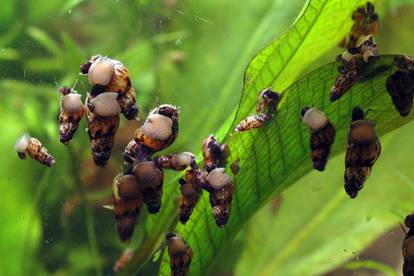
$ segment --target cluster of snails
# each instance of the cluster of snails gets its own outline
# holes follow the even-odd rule
[[[360,70],[364,68],[364,66],[378,56],[378,48],[374,36],[379,32],[379,19],[378,15],[375,11],[374,6],[369,2],[367,2],[366,6],[360,7],[351,15],[354,23],[351,29],[351,33],[339,44],[347,50],[337,57],[337,61],[343,63],[338,69],[340,73],[332,89],[331,100],[332,101],[338,100],[343,95],[358,81]]]
[[[183,223],[187,222],[203,190],[209,191],[213,215],[218,226],[223,227],[229,219],[234,186],[231,178],[225,171],[224,166],[228,151],[226,146],[219,143],[212,135],[203,141],[204,171],[198,167],[194,154],[185,152],[163,156],[154,156],[154,154],[167,148],[176,140],[179,127],[178,123],[179,111],[177,107],[167,104],[159,106],[150,112],[144,123],[136,131],[134,137],[125,148],[123,171],[114,178],[113,187],[114,211],[117,230],[122,241],[128,242],[133,234],[137,218],[144,203],[147,207],[148,212],[152,214],[158,213],[161,207],[164,174],[163,169],[169,169],[180,171],[187,170],[185,177],[180,179],[179,219]],[[121,112],[127,120],[136,119],[138,112],[135,97],[135,92],[132,87],[128,70],[121,62],[96,54],[80,67],[81,73],[86,75],[92,87],[83,104],[80,94],[72,88],[63,87],[59,89],[61,95],[59,121],[60,142],[67,145],[77,130],[81,119],[85,116],[87,120],[87,131],[90,139],[92,156],[96,165],[104,167],[110,158],[116,132],[118,128]],[[22,160],[27,155],[48,166],[52,166],[55,162],[54,158],[38,140],[25,134],[16,142],[15,149]],[[113,269],[117,270],[132,257],[132,252],[126,252]],[[168,244],[174,244],[172,252],[179,252],[181,246],[176,237],[170,236]],[[178,268],[176,263],[173,270],[183,271],[173,275],[184,275],[188,269]],[[175,255],[171,252],[173,261]]]
[[[89,83],[92,85],[91,91],[87,94],[85,103],[82,102],[81,95],[77,93],[74,89],[63,87],[59,89],[61,95],[60,102],[59,124],[60,140],[63,144],[67,145],[73,137],[78,127],[80,120],[86,115],[88,128],[87,129],[91,144],[91,150],[94,162],[99,166],[105,166],[109,160],[114,142],[115,134],[118,128],[120,119],[118,114],[123,113],[125,117],[129,120],[135,119],[138,113],[138,109],[135,100],[135,92],[131,84],[129,73],[126,67],[119,61],[99,55],[95,55],[87,62],[80,67],[80,72],[87,75]],[[15,148],[18,152],[22,153],[26,152],[31,157],[43,163],[47,152],[46,150],[40,151],[36,156],[31,147],[25,149],[24,146],[27,139],[23,137],[16,142]],[[52,166],[54,162],[46,165]]]
[[[128,241],[132,236],[139,211],[145,202],[149,213],[157,213],[161,207],[161,202],[163,179],[163,169],[184,170],[190,166],[197,167],[193,153],[186,152],[164,156],[152,157],[156,152],[166,149],[174,142],[178,134],[178,118],[179,110],[173,105],[160,105],[151,112],[142,126],[136,131],[134,139],[127,146],[124,153],[125,167],[122,173],[115,177],[113,187],[114,210],[117,229],[121,240]],[[95,164],[104,167],[110,158],[116,132],[118,128],[121,112],[127,120],[133,120],[137,117],[138,111],[135,98],[135,92],[132,86],[127,68],[119,61],[96,54],[80,67],[80,72],[86,75],[92,87],[83,104],[80,94],[72,88],[63,87],[59,89],[61,95],[60,100],[59,129],[61,143],[67,145],[74,135],[84,115],[87,121],[87,130],[91,144],[91,152]],[[50,166],[55,165],[55,159],[37,139],[25,134],[14,145],[20,159],[24,159],[27,155],[45,165]],[[132,257],[132,252],[126,252],[123,258],[113,268],[117,270]],[[188,200],[189,189],[182,189],[184,201]]]
[[[187,222],[198,200],[201,195],[202,189],[206,190],[210,196],[210,203],[212,207],[212,213],[217,225],[222,228],[227,222],[229,218],[231,209],[232,196],[234,189],[233,181],[230,176],[226,173],[225,168],[226,159],[228,155],[228,149],[226,144],[220,144],[212,134],[203,141],[202,150],[204,161],[204,170],[202,170],[194,163],[189,170],[186,171],[185,177],[180,179],[181,191],[179,219],[184,224]]]
[[[114,178],[113,188],[114,210],[117,230],[122,241],[128,242],[133,234],[137,218],[144,203],[149,213],[154,214],[160,211],[163,187],[164,169],[171,169],[177,171],[186,171],[184,177],[180,179],[179,220],[184,224],[188,221],[204,189],[208,192],[212,209],[212,214],[218,226],[223,227],[229,219],[234,188],[233,180],[225,170],[228,148],[226,144],[220,144],[212,134],[204,140],[202,146],[204,169],[199,168],[194,154],[188,152],[176,153],[165,156],[154,156],[154,154],[171,146],[177,138],[179,109],[171,105],[161,105],[150,112],[144,123],[137,130],[134,137],[124,149],[124,170]],[[96,165],[105,166],[110,158],[116,132],[119,125],[121,112],[128,121],[137,118],[138,109],[128,70],[121,62],[96,54],[80,67],[81,73],[86,75],[92,87],[83,104],[80,94],[73,89],[65,87],[59,89],[61,95],[59,121],[60,141],[66,146],[74,135],[82,118],[86,115],[92,156]],[[350,33],[340,44],[347,50],[336,58],[341,64],[338,69],[340,73],[335,82],[331,92],[331,101],[339,100],[358,80],[361,70],[379,54],[374,37],[379,31],[379,18],[372,4],[368,2],[365,6],[359,8],[351,15],[354,22]],[[354,107],[348,134],[345,162],[344,186],[347,194],[354,199],[363,186],[381,152],[381,146],[375,131],[375,123],[365,118],[366,113],[358,107]],[[316,107],[304,106],[301,111],[301,120],[309,127],[311,155],[314,170],[324,171],[335,139],[335,128],[326,115]],[[398,70],[388,77],[386,87],[391,99],[401,116],[407,116],[411,111],[414,95],[414,60],[406,56],[401,56],[395,59]],[[282,95],[267,87],[258,95],[256,114],[248,117],[240,122],[236,127],[237,133],[265,126],[275,115]],[[181,237],[174,234],[166,235],[172,275],[187,275],[192,256],[192,249]],[[55,165],[55,159],[38,140],[25,133],[14,145],[20,159],[24,159],[27,155],[47,166]],[[414,271],[414,241],[411,227],[414,222],[414,214],[406,218],[405,224],[409,229],[403,244],[404,262],[404,275],[412,275]],[[132,258],[133,252],[127,249],[114,266],[114,270],[118,271]],[[236,162],[230,166],[233,172],[238,170]]]
[[[365,6],[360,7],[351,15],[354,22],[350,34],[341,42],[341,46],[345,47],[346,51],[337,57],[337,61],[342,63],[338,68],[340,74],[336,80],[331,91],[331,101],[335,101],[341,98],[358,80],[360,73],[368,63],[372,62],[378,55],[378,50],[374,38],[379,29],[379,19],[372,4],[368,1]],[[364,117],[368,114],[358,107],[354,106],[347,139],[347,146],[345,160],[344,187],[346,192],[351,198],[355,198],[363,186],[381,152],[381,145],[375,131],[375,122]],[[311,158],[313,163],[313,168],[319,171],[324,171],[335,137],[335,128],[326,115],[316,107],[310,107],[304,106],[301,111],[302,121],[309,127],[310,135]],[[394,62],[398,69],[387,78],[385,85],[395,107],[403,118],[411,112],[414,95],[414,60],[406,55],[395,57]],[[403,275],[414,275],[414,223],[414,213],[406,217],[405,224],[409,229],[406,234],[403,245],[404,266],[403,267]],[[273,117],[266,116],[266,120],[262,119],[263,115],[259,114],[245,118],[236,128],[236,131],[244,131],[261,127]],[[268,87],[258,95],[258,103],[263,102],[263,95],[272,90]],[[277,104],[270,106],[276,113]]]
[[[158,213],[161,207],[161,202],[163,187],[164,169],[170,169],[178,171],[184,170],[189,166],[194,166],[195,162],[195,157],[191,152],[186,152],[164,156],[152,157],[157,152],[163,150],[170,146],[175,140],[178,134],[178,109],[171,105],[161,105],[153,110],[149,115],[144,123],[136,132],[134,137],[126,147],[124,152],[125,170],[115,178],[113,186],[114,209],[117,228],[121,240],[128,241],[132,236],[136,222],[137,217],[143,203],[147,206],[148,212],[152,214]]]
[[[348,76],[357,76],[357,69],[369,62],[379,54],[373,37],[378,31],[379,20],[372,4],[368,2],[365,7],[359,7],[353,14],[351,18],[355,21],[350,35],[341,43],[348,49],[338,58],[342,63],[339,69],[340,75],[336,80],[332,89],[331,100],[336,101],[357,82],[357,78]],[[370,174],[372,167],[380,154],[381,148],[374,128],[375,122],[365,119],[365,114],[360,108],[354,107],[347,142],[345,181],[345,190],[351,198],[355,198]],[[304,106],[301,111],[302,121],[309,127],[310,135],[311,158],[313,163],[313,168],[319,171],[324,171],[335,137],[335,128],[326,115],[316,107]],[[267,108],[266,121],[261,120],[262,114],[247,117],[237,125],[236,131],[244,131],[263,126],[265,122],[270,121],[281,97],[278,93],[272,92],[271,88],[267,88],[258,95],[257,113]],[[395,90],[393,102],[403,102],[397,100],[402,90]],[[408,64],[405,68],[411,68]],[[391,86],[387,81],[387,87]],[[265,95],[273,95],[271,97]]]

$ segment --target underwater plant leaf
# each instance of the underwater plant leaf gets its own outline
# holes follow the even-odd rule
[[[175,42],[176,50],[170,54],[182,55],[185,60],[178,62],[168,55],[163,59],[159,67],[159,90],[152,94],[158,96],[161,102],[173,103],[180,106],[180,132],[179,137],[191,137],[191,139],[178,139],[169,150],[173,152],[177,150],[199,151],[201,142],[207,135],[216,130],[230,117],[230,113],[236,106],[239,100],[239,92],[242,88],[242,81],[243,73],[250,59],[265,45],[276,36],[284,32],[294,21],[305,0],[280,1],[282,0],[243,1],[243,4],[235,8],[235,3],[231,1],[212,0],[203,5],[200,1],[186,3],[184,16],[191,18],[192,14],[187,11],[197,10],[199,14],[216,14],[216,17],[206,17],[213,25],[199,19],[197,24],[186,25],[186,32],[169,34],[177,36]],[[158,40],[161,34],[151,40]],[[221,32],[225,24],[225,33]],[[201,49],[204,54],[199,54]]]
[[[369,260],[365,261],[353,262],[347,265],[346,266],[347,269],[352,271],[360,269],[368,269],[372,270],[391,276],[397,276],[398,274],[393,268],[385,264],[379,263],[375,261]]]
[[[411,165],[405,158],[414,154],[414,149],[409,142],[414,132],[414,124],[410,123],[384,136],[381,140],[383,151],[367,183],[356,200],[350,200],[345,194],[343,189],[344,153],[331,159],[324,173],[311,172],[280,195],[280,202],[275,209],[273,201],[254,216],[248,223],[246,228],[243,251],[237,263],[236,275],[320,275],[350,259],[355,259],[363,249],[392,228],[397,226],[411,210],[411,206],[403,203],[413,202],[414,198],[412,183],[414,176]],[[397,252],[401,250],[402,241],[395,244],[392,252]],[[356,258],[355,267],[363,261]]]
[[[340,63],[334,62],[321,67],[293,84],[283,92],[282,99],[275,117],[266,127],[245,133],[234,133],[227,141],[231,152],[229,163],[240,157],[240,173],[234,177],[236,191],[233,197],[232,212],[229,222],[222,230],[217,227],[212,217],[207,194],[204,194],[190,220],[185,226],[178,225],[176,229],[193,248],[194,256],[190,271],[196,275],[208,270],[211,263],[224,247],[226,243],[231,241],[240,229],[257,210],[270,200],[271,196],[278,194],[310,171],[312,167],[310,157],[309,132],[306,126],[300,121],[300,111],[303,105],[317,106],[325,112],[335,126],[337,135],[332,148],[332,156],[344,151],[347,132],[353,107],[359,106],[364,110],[370,109],[374,110],[368,117],[377,122],[376,129],[380,136],[393,130],[413,119],[413,114],[403,119],[396,111],[385,88],[385,80],[395,69],[393,65],[394,56],[382,56],[362,70],[360,81],[337,102],[333,103],[329,101],[330,88],[338,75],[337,68]],[[337,200],[326,206],[327,211],[335,207],[342,197],[346,200],[347,196],[343,190],[336,195]],[[163,263],[161,267],[161,275],[169,274],[168,258],[164,253]],[[319,219],[324,219],[325,213],[315,214]],[[342,179],[344,173],[340,173],[337,179]],[[306,201],[302,205],[306,210]]]
[[[272,86],[275,91],[283,91],[301,74],[306,67],[337,45],[349,31],[352,25],[351,14],[358,6],[364,5],[366,1],[352,0],[354,1],[338,0],[333,1],[319,0],[312,0],[307,2],[304,7],[302,13],[295,22],[284,34],[273,41],[269,44],[254,57],[246,69],[244,77],[244,83],[243,90],[238,109],[231,128],[234,128],[236,124],[244,118],[250,113],[254,111],[258,92],[268,87]],[[375,0],[370,2],[375,4]]]
[[[303,11],[289,31],[276,40],[272,42],[272,45],[278,45],[283,48],[285,53],[292,51],[292,56],[296,56],[293,52],[306,52],[299,42],[298,48],[291,48],[292,39],[297,39],[297,29],[300,28],[306,35],[301,38],[303,43],[316,43],[321,45],[322,52],[300,60],[304,62],[295,61],[295,67],[298,74],[306,69],[310,63],[314,61],[326,50],[334,47],[347,32],[351,24],[350,15],[355,7],[365,2],[362,1],[330,1],[328,4],[327,1],[310,1],[305,6]],[[144,240],[145,245],[141,245],[147,250],[161,240],[159,236],[165,229],[165,227],[173,225],[176,219],[177,207],[176,197],[178,192],[176,181],[171,182],[173,183],[165,185],[165,193],[170,195],[168,198],[164,197],[163,206],[160,213],[155,218],[151,217],[145,222],[144,231],[146,234]],[[326,19],[330,22],[337,21],[341,23],[329,23],[339,25],[334,38],[320,31],[327,26]],[[149,253],[142,253],[146,250],[137,250],[141,253],[136,255],[126,271],[130,272],[140,267],[135,264],[143,262],[142,256]],[[328,15],[335,10],[335,18]],[[240,108],[244,107],[247,103],[241,103]],[[223,129],[228,129],[230,125],[228,123]],[[255,91],[254,100],[255,102],[257,95],[257,91]],[[311,31],[312,28],[316,28],[317,32]],[[170,210],[171,207],[175,208]],[[135,266],[135,268],[130,267]]]

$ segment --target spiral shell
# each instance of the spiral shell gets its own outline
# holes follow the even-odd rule
[[[307,125],[313,130],[315,131],[320,129],[326,126],[326,125],[329,121],[326,115],[316,107],[313,107],[306,111],[306,112],[303,117],[303,122]]]
[[[217,168],[213,170],[208,174],[207,179],[208,182],[213,189],[218,190],[225,186],[226,185],[230,184],[232,181],[229,175],[226,173],[224,168]]]
[[[159,140],[164,140],[170,137],[173,133],[172,127],[173,123],[171,119],[166,116],[158,114],[153,114],[148,116],[147,120],[141,128],[143,134],[154,139]]]
[[[121,108],[117,100],[117,98],[119,94],[114,92],[106,92],[100,94],[89,101],[89,103],[92,108],[93,113],[94,113],[99,116],[106,117],[114,116],[120,113],[121,112]]]

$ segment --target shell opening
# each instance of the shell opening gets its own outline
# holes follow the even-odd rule
[[[232,181],[229,175],[226,173],[224,168],[216,168],[208,174],[207,179],[208,183],[212,186],[211,187],[217,190],[220,189],[226,185],[231,183]]]
[[[172,135],[172,129],[173,121],[169,118],[163,115],[157,114],[153,114],[148,116],[147,120],[141,128],[141,129],[144,134],[145,135],[157,140],[164,140],[168,138]]]
[[[81,95],[76,93],[71,93],[62,97],[61,104],[62,111],[63,110],[69,112],[76,112],[82,109],[83,108],[83,104],[81,99]]]
[[[303,122],[307,125],[313,130],[318,130],[324,127],[328,122],[329,121],[326,115],[316,107],[313,107],[306,111],[303,117]]]
[[[106,92],[100,94],[94,98],[89,101],[89,104],[92,105],[94,114],[104,117],[114,116],[120,113],[121,112],[121,108],[117,100],[117,98],[119,94],[114,92]]]
[[[92,64],[89,69],[88,74],[88,79],[90,84],[93,85],[100,85],[105,86],[109,84],[112,79],[114,72],[114,67],[112,63],[111,59],[104,57],[98,57]]]
[[[25,133],[17,140],[14,146],[14,148],[17,152],[21,153],[25,153],[26,150],[30,143],[31,136],[29,134]]]

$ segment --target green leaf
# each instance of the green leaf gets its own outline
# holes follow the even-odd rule
[[[264,43],[276,34],[288,27],[288,22],[294,18],[304,0],[294,0],[287,2],[282,0],[272,1],[267,0],[267,5],[262,1],[258,2],[254,0],[245,1],[243,6],[237,9],[232,9],[234,1],[213,0],[217,2],[191,2],[192,6],[186,6],[186,10],[191,11],[196,8],[201,14],[200,5],[204,5],[203,13],[214,13],[221,12],[215,17],[226,22],[226,35],[221,32],[223,26],[216,22],[212,25],[203,23],[186,25],[191,26],[192,42],[181,41],[176,47],[186,55],[186,61],[182,64],[183,68],[164,63],[160,71],[160,90],[166,92],[160,95],[160,103],[167,102],[177,104],[182,111],[180,115],[180,131],[179,138],[170,151],[186,150],[199,151],[200,141],[223,122],[228,114],[222,110],[228,110],[235,105],[237,100],[233,94],[235,90],[241,89],[240,81],[243,69],[249,57]],[[163,233],[173,228],[177,219],[177,200],[179,192],[177,178],[169,173],[164,179],[174,179],[165,184],[164,191],[163,204],[160,213],[155,216],[145,216],[141,215],[137,225],[131,247],[137,249],[133,259],[126,269],[125,274],[131,273],[140,269],[144,262],[150,258],[163,239]],[[227,94],[224,101],[216,101],[210,93],[200,93],[203,91],[221,91],[218,95]],[[210,72],[216,72],[209,78],[194,78],[194,76],[205,76]],[[123,60],[134,60],[128,55],[132,49],[127,49],[128,56],[122,55]],[[225,4],[227,8],[216,10],[216,6]],[[220,108],[218,112],[210,112],[212,108]],[[197,106],[197,115],[191,111]],[[194,51],[194,49],[203,49],[201,56],[200,50]],[[234,19],[228,22],[229,16]],[[132,82],[140,84],[136,79]],[[220,55],[213,54],[220,51]],[[203,53],[212,53],[207,56]],[[145,62],[141,67],[147,66]],[[252,13],[260,15],[252,16]],[[138,101],[142,98],[138,95]]]
[[[310,170],[311,164],[309,156],[308,131],[304,125],[300,122],[299,115],[301,107],[309,104],[320,107],[325,112],[336,127],[337,135],[333,148],[333,154],[344,151],[344,143],[348,128],[352,107],[359,106],[364,109],[370,108],[377,111],[369,117],[377,122],[377,130],[380,135],[390,131],[409,121],[413,116],[403,119],[395,110],[385,89],[385,79],[392,71],[393,56],[382,57],[368,67],[362,76],[364,80],[355,85],[340,101],[333,103],[329,101],[329,88],[337,76],[338,63],[331,63],[316,70],[291,86],[283,94],[283,99],[278,110],[276,118],[267,126],[261,129],[235,135],[228,141],[231,152],[230,162],[240,157],[241,172],[235,178],[236,192],[234,199],[231,219],[224,229],[218,229],[208,211],[210,207],[206,194],[198,204],[197,209],[188,223],[184,226],[179,225],[177,229],[191,245],[195,253],[202,253],[202,258],[194,258],[191,271],[196,274],[207,269],[212,260],[219,253],[222,246],[218,246],[230,241],[242,226],[256,210],[269,200],[271,195],[280,192]],[[335,207],[340,197],[346,198],[345,192],[341,192],[332,203],[326,206],[326,212]],[[323,220],[327,213],[320,213],[317,219]],[[166,273],[168,266],[164,264],[161,272]],[[343,178],[341,173],[338,179]]]
[[[366,260],[368,261],[364,261],[354,262],[347,265],[346,268],[353,271],[355,270],[362,269],[368,269],[383,273],[384,275],[393,276],[398,276],[397,272],[394,271],[392,267],[390,267],[387,265],[370,260]]]
[[[281,52],[290,55],[297,72],[290,74],[296,74],[296,76],[323,53],[315,53],[298,60],[297,52],[304,54],[308,48],[313,49],[309,44],[318,44],[322,50],[334,47],[350,28],[351,22],[350,15],[354,8],[364,2],[361,1],[328,1],[312,1],[306,4],[304,10],[289,31],[276,40],[271,43],[271,46],[266,47],[264,51],[268,51],[269,47],[279,47]],[[157,219],[150,218],[145,224],[145,231],[151,237],[146,237],[147,240],[145,248],[147,248],[148,244],[156,245],[158,241],[157,233],[159,236],[161,228],[163,230],[173,224],[176,213],[176,199],[173,195],[177,194],[176,188],[170,188],[170,186],[177,187],[177,184],[173,182],[171,185],[166,185],[166,191],[171,197],[164,199],[165,203],[163,208]],[[245,150],[252,141],[251,139],[245,140],[237,141],[233,151],[233,160],[240,156],[247,155]],[[288,162],[294,162],[294,159],[282,159],[280,151],[275,154],[282,162],[275,162],[275,170],[279,170],[278,174],[281,174],[282,167],[290,165]],[[275,190],[269,190],[264,194],[260,187],[257,192],[257,196],[258,203],[256,209],[264,204],[263,200],[267,195]],[[326,28],[326,22],[330,22],[329,25],[339,26],[333,37],[325,32],[321,32],[321,29]],[[330,74],[329,79],[325,85],[332,85],[336,76],[336,65],[332,64],[330,69],[328,69]],[[256,167],[266,169],[259,161],[255,153],[241,159],[248,160],[252,160]],[[263,63],[264,68],[270,64],[270,60],[266,63],[256,57],[248,67],[247,72],[252,71],[252,66],[258,63]],[[269,76],[268,71],[262,70],[258,78],[262,81],[270,77],[273,81],[273,76]],[[199,210],[204,210],[204,208],[209,208],[208,202],[205,198],[199,204]],[[279,133],[268,134],[278,140],[283,141]],[[139,259],[137,256],[131,264],[135,264],[143,261],[145,259]],[[249,103],[242,101],[239,110],[245,108]],[[255,104],[258,91],[254,91],[254,101],[253,106]],[[297,47],[292,47],[292,39],[298,43]],[[191,229],[191,221],[186,225],[187,229]],[[247,217],[249,217],[253,211],[247,210]],[[330,18],[330,13],[335,13],[334,19]],[[303,32],[303,37],[297,37],[299,32]],[[285,186],[278,186],[278,191],[281,191]],[[278,60],[277,55],[271,56],[274,60]],[[168,210],[171,206],[175,207],[173,210]],[[291,64],[286,61],[284,66]],[[319,82],[320,75],[315,79]],[[209,263],[207,256],[205,263]],[[302,175],[307,171],[304,168]],[[319,87],[319,91],[325,88]],[[264,149],[266,153],[270,149]],[[267,171],[264,175],[270,175]],[[230,144],[235,141],[234,137]],[[254,149],[256,145],[250,146]],[[313,31],[314,27],[318,32]],[[228,129],[229,124],[224,128]],[[276,148],[277,144],[271,147]],[[270,182],[275,181],[270,178]],[[251,138],[252,132],[248,137]],[[299,38],[300,42],[295,40]],[[251,88],[251,94],[254,90]],[[223,232],[228,233],[225,229]],[[259,55],[263,55],[262,51]],[[289,137],[286,141],[290,141]],[[303,45],[307,46],[304,49]],[[220,100],[215,101],[220,103]],[[268,187],[271,185],[264,185]],[[317,75],[316,72],[313,76]],[[239,227],[243,224],[240,223]],[[203,217],[206,217],[204,213]]]
[[[242,95],[235,119],[232,127],[254,110],[257,97],[257,92],[271,86],[277,91],[282,91],[288,87],[302,72],[306,67],[323,55],[329,50],[335,47],[349,31],[352,25],[351,16],[352,12],[359,6],[365,4],[366,0],[356,0],[352,1],[338,0],[334,1],[320,0],[310,0],[305,6],[302,13],[288,31],[264,48],[250,63],[245,72],[244,79],[244,85]]]
[[[198,151],[200,142],[224,123],[238,102],[239,98],[238,92],[242,87],[241,82],[244,70],[252,56],[267,42],[288,28],[305,2],[305,0],[295,0],[289,1],[279,0],[245,1],[236,8],[234,6],[238,4],[233,0],[212,0],[204,3],[200,1],[186,3],[185,10],[179,12],[179,16],[194,20],[193,11],[197,10],[197,15],[214,14],[214,17],[205,16],[213,25],[197,19],[198,24],[186,24],[182,27],[189,29],[180,36],[176,37],[174,48],[184,54],[185,60],[179,65],[173,63],[170,58],[166,57],[160,67],[160,92],[156,94],[162,102],[169,102],[179,105],[182,111],[180,115],[180,137],[192,137],[192,139],[178,139],[171,149],[173,151],[184,149]],[[159,39],[158,35],[151,40]],[[196,107],[195,112],[191,112]]]
[[[406,157],[414,153],[409,141],[414,133],[414,124],[410,123],[400,129],[385,136],[381,141],[384,150],[363,190],[356,200],[351,200],[345,196],[343,188],[344,154],[331,159],[324,173],[313,172],[307,175],[281,194],[281,202],[275,210],[273,204],[267,206],[257,213],[248,224],[245,235],[244,248],[237,265],[236,274],[242,275],[320,275],[338,266],[348,259],[355,258],[361,251],[378,237],[398,225],[411,210],[411,206],[402,203],[413,201],[412,184],[414,177],[411,165],[407,163]],[[400,249],[401,243],[394,246]]]
[[[369,117],[377,122],[376,130],[380,136],[404,124],[413,118],[413,114],[407,118],[401,118],[395,109],[385,88],[385,79],[393,70],[393,56],[383,56],[366,68],[362,75],[362,80],[358,83],[338,101],[334,103],[329,102],[330,87],[334,82],[338,74],[337,69],[340,63],[330,63],[314,71],[285,90],[275,118],[265,127],[261,129],[239,134],[235,134],[227,141],[231,150],[230,163],[240,157],[241,172],[235,177],[236,192],[233,199],[232,214],[230,220],[224,229],[218,229],[209,213],[211,209],[206,193],[199,203],[189,222],[185,226],[179,225],[176,230],[182,235],[193,248],[195,257],[191,266],[191,272],[197,274],[207,270],[213,259],[217,257],[226,242],[230,242],[248,219],[275,194],[280,192],[311,170],[309,142],[309,131],[301,122],[299,117],[301,106],[306,105],[318,106],[325,112],[336,127],[337,133],[336,139],[332,149],[334,155],[345,150],[344,143],[353,106],[359,106],[365,110],[369,108],[375,110]],[[315,224],[323,220],[335,208],[342,198],[347,199],[344,191],[334,197],[334,201],[329,202],[325,207],[324,211],[316,215]],[[161,274],[168,274],[169,268],[164,255],[164,263],[161,268]],[[279,264],[287,261],[286,257],[294,251],[291,247],[280,259]],[[342,174],[338,174],[338,179],[342,179]],[[310,228],[314,227],[311,223]]]

